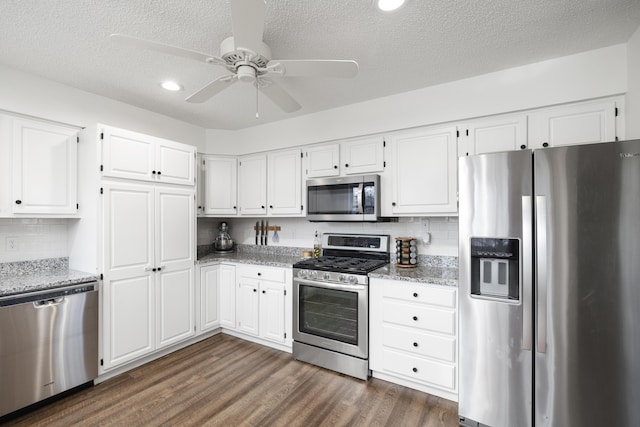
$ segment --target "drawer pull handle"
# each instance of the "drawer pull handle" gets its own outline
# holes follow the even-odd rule
[[[413,342],[413,346],[416,347],[418,347],[418,343],[417,342]]]
[[[417,322],[418,318],[417,316],[413,316],[412,318],[415,322],[416,320]]]
[[[417,298],[418,297],[418,293],[415,293],[414,291],[413,296],[413,297]]]
[[[415,373],[419,372],[417,371],[419,370],[415,367],[411,370]]]

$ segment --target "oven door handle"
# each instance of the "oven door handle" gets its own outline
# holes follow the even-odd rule
[[[363,285],[336,284],[324,282],[319,282],[311,280],[303,279],[299,278],[295,278],[293,283],[296,283],[324,288],[347,291],[362,291],[367,289],[367,286]]]

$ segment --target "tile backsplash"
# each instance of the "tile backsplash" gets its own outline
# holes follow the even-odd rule
[[[68,257],[68,240],[67,235],[68,219],[16,218],[0,218],[0,263],[7,262],[27,261],[48,258]]]
[[[314,235],[316,230],[320,233],[332,232],[358,234],[389,234],[392,238],[399,237],[414,237],[418,239],[418,250],[421,255],[433,255],[458,256],[458,219],[454,217],[441,217],[419,218],[402,218],[397,222],[355,223],[310,222],[303,218],[269,218],[269,226],[279,226],[283,228],[278,233],[280,238],[278,243],[272,242],[273,232],[269,232],[269,238],[268,245],[308,248],[312,248]],[[218,232],[218,224],[222,221],[226,221],[229,225],[231,237],[239,244],[255,244],[255,232],[253,228],[257,221],[265,218],[198,218],[198,245],[204,245],[212,243]],[[424,238],[429,237],[428,244]]]

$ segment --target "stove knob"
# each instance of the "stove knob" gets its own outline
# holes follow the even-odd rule
[[[312,279],[317,279],[317,273],[316,271],[312,271],[309,273],[309,277]]]
[[[298,277],[303,279],[307,277],[307,273],[309,273],[305,270],[300,270],[298,273]]]
[[[344,274],[340,274],[338,278],[338,279],[340,282],[344,282],[348,279],[347,278]]]
[[[331,276],[332,275],[328,272],[325,272],[323,275],[323,279],[326,280],[330,280]]]
[[[356,284],[357,282],[357,277],[353,276],[349,276],[348,278],[348,282],[351,284]]]

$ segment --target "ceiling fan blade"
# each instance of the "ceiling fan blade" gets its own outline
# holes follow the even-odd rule
[[[247,49],[257,53],[261,51],[264,28],[265,8],[265,0],[230,0],[232,19],[233,35],[236,49],[241,48]]]
[[[237,82],[237,77],[234,75],[225,75],[209,83],[199,90],[187,98],[186,97],[185,101],[193,103],[201,103],[211,98],[236,82]]]
[[[217,63],[222,65],[226,64],[223,60],[212,55],[186,49],[174,46],[121,34],[110,34],[110,39],[118,44],[146,49],[194,60],[209,63]]]
[[[348,78],[352,78],[357,75],[359,68],[357,62],[352,60],[273,60],[269,62],[268,67],[276,66],[276,70],[279,64],[283,67],[285,76],[312,76],[325,77]]]
[[[275,104],[286,113],[290,113],[299,110],[301,106],[293,97],[280,86],[270,80],[262,79],[262,82],[267,83],[265,86],[260,86],[260,91],[265,95]]]

